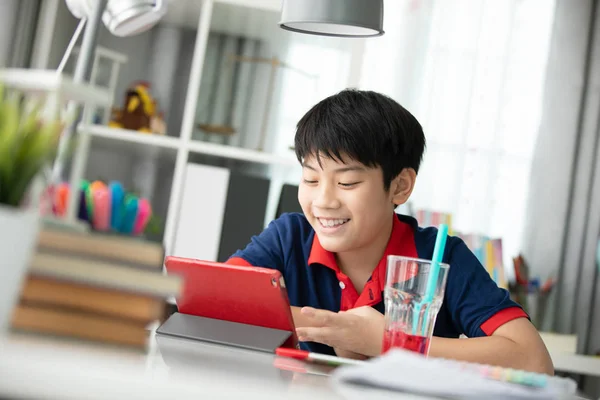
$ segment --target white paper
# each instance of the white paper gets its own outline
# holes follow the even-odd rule
[[[488,399],[492,398],[503,399],[566,399],[574,397],[576,390],[576,383],[570,379],[547,376],[546,388],[535,388],[508,382],[497,381],[487,378],[472,370],[462,368],[459,362],[441,359],[427,358],[419,354],[398,349],[394,349],[385,355],[363,365],[342,367],[334,372],[334,379],[338,382],[360,384],[411,393],[415,393],[457,399]]]

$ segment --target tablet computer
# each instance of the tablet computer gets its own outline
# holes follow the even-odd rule
[[[296,347],[298,343],[288,297],[283,277],[279,271],[272,269],[256,267],[238,266],[194,259],[170,256],[165,258],[165,266],[168,274],[174,274],[182,276],[184,282],[182,292],[177,300],[178,312],[185,314],[291,332],[290,340],[285,343],[286,347]]]

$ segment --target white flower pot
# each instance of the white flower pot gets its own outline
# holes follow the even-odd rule
[[[36,246],[39,229],[40,220],[38,211],[28,211],[0,205],[0,337],[8,332],[14,307],[18,302],[22,285],[28,269],[30,260]]]

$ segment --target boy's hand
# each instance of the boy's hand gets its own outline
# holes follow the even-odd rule
[[[369,306],[365,306],[338,313],[306,307],[302,308],[301,314],[309,322],[308,326],[296,328],[296,332],[300,341],[309,341],[322,343],[340,350],[348,351],[368,356],[376,356],[381,353],[384,325],[384,316],[376,310]]]

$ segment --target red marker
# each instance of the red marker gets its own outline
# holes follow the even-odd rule
[[[292,358],[305,361],[333,366],[350,365],[361,365],[365,362],[363,361],[333,356],[310,352],[302,350],[287,348],[278,348],[275,353],[279,356]]]

